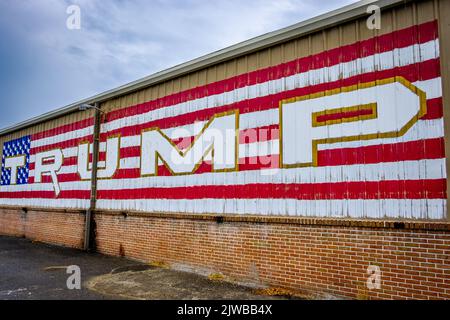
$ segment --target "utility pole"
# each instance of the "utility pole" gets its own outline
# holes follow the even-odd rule
[[[80,110],[93,109],[95,110],[94,123],[93,139],[92,160],[91,183],[91,187],[90,204],[85,216],[85,224],[84,247],[84,251],[90,251],[95,249],[95,221],[93,216],[95,212],[96,207],[97,191],[97,175],[98,167],[99,151],[99,147],[100,129],[102,112],[99,107],[97,102],[94,106],[90,106],[86,105],[80,106]]]

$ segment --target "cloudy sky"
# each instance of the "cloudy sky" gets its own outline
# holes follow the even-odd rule
[[[159,0],[0,0],[0,86],[1,104],[0,129],[7,126],[143,77],[164,69],[236,43],[301,21],[354,2],[353,0]],[[81,29],[72,31],[65,26],[69,16],[65,11],[72,4],[78,5],[81,11]]]

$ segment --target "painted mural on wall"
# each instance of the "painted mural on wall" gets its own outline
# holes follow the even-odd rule
[[[97,207],[101,209],[170,212],[290,215],[297,216],[364,217],[374,218],[393,217],[438,219],[446,217],[446,175],[444,145],[442,93],[439,59],[439,45],[436,22],[431,22],[292,61],[174,94],[141,104],[110,112],[103,117],[101,135]],[[3,146],[0,198],[0,204],[19,206],[87,208],[89,204],[92,150],[93,118],[6,142]]]

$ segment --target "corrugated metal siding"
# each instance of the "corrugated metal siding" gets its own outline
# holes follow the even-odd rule
[[[390,10],[383,11],[382,16],[381,30],[369,30],[366,26],[366,19],[361,19],[348,23],[343,24],[268,48],[189,74],[171,80],[128,95],[122,96],[102,103],[101,107],[106,112],[114,111],[164,97],[168,95],[180,92],[239,75],[288,62],[298,58],[302,58],[371,38],[375,36],[386,34],[412,26],[439,19],[441,28],[440,33],[442,56],[441,61],[444,61],[443,73],[445,77],[444,87],[445,91],[444,98],[447,106],[449,102],[448,65],[449,44],[448,19],[450,12],[449,1],[441,0],[426,0],[402,5]],[[68,124],[91,117],[94,114],[90,111],[76,113],[6,136],[0,137],[0,144],[6,141],[26,135],[44,131],[62,125]],[[448,142],[445,151],[449,154]],[[449,121],[446,122],[447,129]]]

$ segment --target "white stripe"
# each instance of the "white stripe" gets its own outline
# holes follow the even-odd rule
[[[47,145],[49,145],[74,139],[85,137],[93,134],[93,126],[89,126],[89,127],[63,133],[48,137],[31,141],[31,149]]]
[[[64,149],[62,149],[64,159],[67,158],[77,157],[78,155],[78,146],[76,147],[72,147]],[[105,142],[101,142],[99,145],[99,151],[101,152],[105,152],[106,150],[106,144]],[[35,161],[36,156],[34,155],[30,155],[30,163],[34,163]],[[90,151],[90,154],[92,154],[93,150],[92,146],[89,151]]]
[[[120,169],[133,169],[140,168],[140,157],[127,157],[129,158],[124,158],[120,159]]]
[[[34,199],[0,199],[0,204],[4,205],[13,206],[27,207],[58,208],[83,209],[89,208],[90,202],[89,200],[75,199],[56,199],[36,198]]]
[[[65,158],[67,158],[76,157],[78,152],[78,147],[69,147],[71,148],[62,149],[64,159]],[[30,155],[30,163],[34,163],[35,161],[36,156],[33,154],[34,155]]]
[[[362,147],[369,146],[407,142],[415,141],[419,140],[440,138],[444,137],[443,119],[441,117],[440,119],[426,120],[420,120],[409,130],[403,136],[396,138],[375,139],[369,140],[365,140],[342,142],[330,144],[318,144],[318,150],[325,150],[347,148],[357,148]]]
[[[283,199],[206,199],[190,200],[144,199],[122,200],[98,199],[97,203],[98,209],[143,211],[150,212],[170,212],[203,213],[248,214],[318,217],[385,218],[442,219],[446,217],[446,199],[426,199],[420,200],[398,199],[366,200],[305,200]],[[0,199],[1,205],[37,207],[70,208],[88,209],[90,200],[72,199]]]
[[[313,70],[287,77],[237,89],[224,93],[205,97],[149,111],[145,113],[117,119],[102,125],[101,130],[102,133],[122,128],[138,125],[157,120],[225,105],[238,102],[238,101],[260,97],[279,92],[296,88],[308,87],[313,84],[336,81],[340,79],[377,70],[388,70],[400,66],[404,66],[437,58],[440,54],[437,45],[438,39],[426,43],[419,45],[414,45],[404,48],[355,60],[347,63],[342,63],[332,67]],[[418,50],[422,53],[419,55],[410,54]],[[397,64],[394,56],[398,57]],[[429,50],[434,47],[437,50]]]
[[[442,97],[442,79],[441,77],[437,77],[432,79],[427,80],[414,82],[413,85],[414,85],[426,93],[426,99],[429,100]]]
[[[364,200],[305,200],[283,199],[217,199],[173,200],[163,199],[104,200],[98,199],[97,203],[98,209],[144,211],[146,212],[197,213],[236,214],[248,214],[271,215],[317,217],[364,218],[401,218],[424,219],[442,219],[446,217],[446,199],[425,199],[421,200],[399,199]]]
[[[112,190],[137,189],[157,187],[165,188],[191,186],[218,185],[240,185],[262,183],[295,183],[299,184],[316,183],[328,183],[362,181],[405,180],[434,179],[446,179],[445,159],[434,159],[432,160],[407,161],[373,164],[362,164],[326,167],[312,167],[285,169],[252,170],[236,172],[214,172],[191,175],[175,176],[159,176],[138,178],[98,180],[98,190]]]

